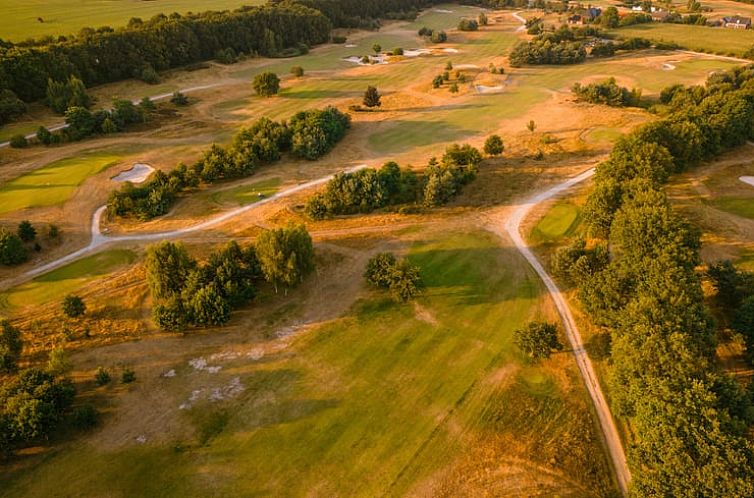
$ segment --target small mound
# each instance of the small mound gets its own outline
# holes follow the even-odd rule
[[[149,177],[154,170],[154,168],[147,164],[141,163],[135,163],[131,169],[122,172],[111,178],[113,181],[120,182],[142,183]]]
[[[742,176],[738,178],[741,182],[745,183],[754,187],[754,176]]]

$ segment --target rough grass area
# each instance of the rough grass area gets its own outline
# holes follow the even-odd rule
[[[20,308],[27,306],[41,305],[57,299],[61,299],[67,294],[73,292],[87,282],[111,272],[117,268],[132,263],[136,258],[136,254],[132,251],[124,249],[113,249],[101,252],[69,264],[12,289],[4,293],[0,293],[0,307]]]
[[[32,37],[64,35],[77,33],[83,27],[93,27],[110,26],[115,28],[125,26],[130,18],[139,17],[145,20],[161,13],[168,15],[174,12],[182,13],[232,9],[242,6],[263,4],[265,0],[161,0],[157,2],[147,2],[139,0],[32,0],[21,2],[4,2],[3,7],[3,15],[0,19],[0,32],[2,38],[12,41],[20,41]],[[39,22],[40,16],[44,22]]]
[[[562,200],[555,203],[549,211],[538,222],[533,229],[531,235],[532,240],[540,242],[551,243],[557,242],[564,237],[573,235],[577,230],[581,222],[581,215],[579,206],[568,200]]]
[[[80,155],[55,161],[44,167],[10,181],[0,187],[0,214],[32,207],[50,206],[64,203],[73,195],[77,187],[89,177],[98,173],[116,164],[121,160],[121,156],[111,151],[100,151]]]
[[[656,41],[663,41],[676,43],[690,50],[701,51],[726,55],[740,56],[754,45],[754,31],[748,30],[738,30],[722,28],[711,28],[702,26],[660,23],[648,23],[616,29],[612,32],[622,37],[641,37]]]
[[[512,345],[512,331],[527,320],[544,314],[541,285],[514,250],[499,247],[499,240],[484,231],[432,237],[413,246],[408,257],[421,267],[427,288],[415,304],[397,304],[379,292],[358,302],[347,315],[294,339],[289,349],[257,361],[237,362],[226,375],[240,376],[245,389],[237,400],[211,405],[204,403],[174,414],[196,429],[194,441],[154,442],[107,451],[82,443],[44,459],[33,471],[6,472],[0,479],[5,496],[261,496],[459,496],[480,496],[491,489],[500,497],[522,492],[527,496],[609,496],[612,490],[609,473],[571,356],[566,351],[539,365],[529,366]],[[192,388],[185,386],[182,396],[189,396]],[[169,380],[172,389],[182,376]]]

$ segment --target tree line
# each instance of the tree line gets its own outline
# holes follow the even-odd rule
[[[400,168],[396,162],[388,162],[378,169],[366,168],[350,173],[338,173],[328,183],[323,191],[316,194],[309,199],[305,208],[307,215],[314,219],[323,219],[329,216],[371,212],[389,205],[416,203],[429,207],[445,204],[460,192],[461,188],[475,178],[482,157],[479,151],[468,144],[462,145],[454,144],[448,148],[439,162],[433,157],[421,177],[408,168]]]
[[[557,253],[553,270],[579,286],[579,298],[594,322],[608,330],[611,338],[609,376],[611,401],[616,414],[631,418],[637,436],[627,452],[634,472],[633,496],[751,497],[754,492],[754,454],[746,432],[754,420],[752,384],[747,391],[721,370],[716,361],[715,323],[705,306],[700,276],[695,269],[700,263],[700,234],[697,228],[673,210],[662,188],[671,173],[680,172],[754,137],[754,65],[711,77],[704,87],[674,87],[664,92],[668,112],[664,119],[644,125],[618,141],[607,161],[599,165],[584,213],[591,234],[598,238],[590,247],[581,239]]]
[[[615,107],[634,106],[639,106],[641,99],[641,89],[629,89],[618,85],[614,76],[603,81],[582,85],[577,82],[572,87],[572,91],[576,96],[577,100],[595,104],[604,104]]]
[[[196,187],[202,183],[211,184],[221,180],[244,177],[253,173],[261,164],[268,164],[279,160],[283,152],[289,151],[295,156],[313,160],[327,153],[344,135],[350,124],[350,117],[332,106],[321,110],[311,110],[298,112],[287,122],[276,122],[263,117],[249,127],[241,129],[233,138],[229,147],[224,148],[214,143],[191,167],[181,164],[169,172],[155,171],[150,179],[141,186],[136,186],[128,182],[118,190],[112,192],[108,200],[108,214],[112,216],[132,216],[143,221],[165,214],[175,202],[178,194],[187,189]]]
[[[190,327],[220,326],[228,322],[232,311],[249,302],[256,294],[258,285],[265,281],[273,285],[277,292],[280,287],[286,291],[297,285],[314,270],[314,250],[311,238],[303,225],[290,225],[284,228],[263,231],[253,246],[242,247],[234,241],[210,255],[206,262],[200,263],[191,256],[183,244],[164,241],[148,248],[145,262],[146,278],[154,303],[152,313],[154,322],[163,330],[182,331]]]

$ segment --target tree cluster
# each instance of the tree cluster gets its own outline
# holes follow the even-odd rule
[[[535,362],[540,360],[549,358],[554,350],[559,351],[563,351],[563,346],[560,342],[557,335],[558,329],[556,324],[545,322],[529,322],[525,327],[515,330],[514,335],[514,342],[517,347],[531,358]]]
[[[422,284],[419,267],[413,264],[406,258],[398,260],[392,253],[379,253],[368,261],[364,276],[368,283],[377,288],[389,290],[394,299],[399,302],[405,302],[413,298],[419,293]]]
[[[541,65],[550,64],[555,65],[574,64],[582,62],[586,59],[586,45],[584,40],[586,31],[580,31],[563,26],[554,32],[543,32],[537,35],[533,40],[520,42],[513,47],[509,57],[510,62],[513,67],[519,67],[525,65]]]
[[[366,29],[375,29],[380,27],[379,18],[411,20],[415,19],[419,10],[432,4],[433,0],[302,0],[290,0],[294,3],[300,4],[320,11],[337,27],[359,28]]]
[[[445,31],[439,30],[434,30],[426,27],[422,27],[418,32],[419,36],[427,38],[433,43],[443,43],[447,41],[447,35]]]
[[[135,18],[125,27],[117,29],[106,27],[97,29],[85,28],[76,36],[62,36],[56,39],[51,38],[19,44],[0,43],[0,91],[9,90],[28,103],[45,97],[48,80],[67,81],[72,75],[80,79],[87,87],[130,78],[154,77],[154,72],[212,59],[219,50],[232,49],[236,54],[275,55],[287,48],[324,43],[328,40],[332,24],[322,13],[291,2],[255,7],[243,7],[233,11],[158,15],[146,21]]]
[[[555,258],[558,273],[565,273],[579,284],[579,298],[596,323],[608,329],[612,337],[609,380],[613,405],[618,415],[631,417],[637,436],[628,454],[634,470],[633,493],[637,496],[678,496],[745,497],[754,494],[754,455],[746,438],[746,429],[752,422],[752,399],[735,381],[717,369],[715,356],[716,340],[714,321],[705,307],[700,277],[695,270],[699,263],[700,231],[673,210],[661,187],[670,174],[685,169],[752,138],[754,114],[754,68],[747,67],[709,78],[706,87],[676,88],[667,92],[668,114],[661,120],[645,125],[618,141],[608,161],[598,165],[594,188],[586,204],[585,218],[593,234],[606,240],[590,251],[580,242]],[[715,278],[719,287],[730,272],[716,269]],[[603,255],[609,246],[609,258]]]
[[[79,78],[72,75],[66,80],[61,82],[50,79],[48,81],[46,93],[46,104],[55,112],[62,115],[71,107],[75,107],[90,108],[92,103],[84,84]]]
[[[572,91],[576,96],[578,100],[595,104],[604,104],[615,107],[635,106],[639,106],[641,98],[641,89],[634,89],[630,90],[617,84],[615,78],[611,77],[601,82],[597,82],[584,85],[576,82],[572,87]]]
[[[108,201],[108,213],[112,216],[133,216],[144,221],[165,214],[175,202],[178,194],[187,189],[197,187],[200,183],[210,184],[221,180],[244,177],[251,174],[261,165],[271,163],[280,159],[283,152],[288,151],[299,157],[313,160],[328,152],[344,135],[350,124],[350,117],[331,107],[320,110],[299,111],[289,122],[275,122],[263,117],[249,127],[241,129],[233,138],[230,147],[226,148],[214,144],[190,167],[182,164],[168,173],[156,171],[144,185],[136,186],[128,182],[118,190],[112,192]]]

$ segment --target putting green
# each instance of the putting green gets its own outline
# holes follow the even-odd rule
[[[563,237],[571,235],[576,231],[581,221],[580,211],[579,207],[569,201],[557,201],[540,221],[535,226],[532,231],[531,238],[536,241],[551,243],[556,242]]]
[[[79,156],[62,159],[10,181],[0,187],[0,214],[27,208],[57,205],[65,202],[72,196],[78,186],[89,177],[102,171],[118,163],[122,157],[111,151],[100,151]]]
[[[119,267],[133,263],[137,257],[133,251],[122,249],[114,249],[101,252],[74,262],[38,277],[31,281],[14,288],[0,295],[0,302],[4,307],[17,308],[32,305],[38,305],[61,299],[66,295],[76,290],[96,277],[107,274]]]

